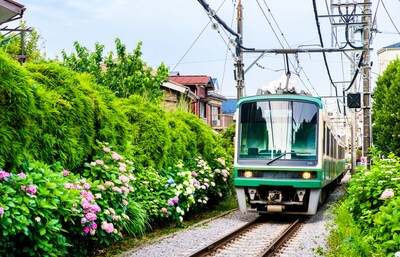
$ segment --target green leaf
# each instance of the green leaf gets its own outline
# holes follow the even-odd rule
[[[41,229],[40,227],[39,234],[42,236],[46,234],[46,228],[42,227]]]

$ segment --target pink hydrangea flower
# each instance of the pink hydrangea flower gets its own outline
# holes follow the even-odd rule
[[[124,206],[127,206],[128,204],[128,202],[124,199],[123,198],[122,202]]]
[[[106,165],[104,165],[103,168],[107,170],[109,167]]]
[[[3,215],[4,213],[4,208],[2,207],[0,207],[0,215]]]
[[[193,177],[197,177],[198,176],[196,172],[192,171],[194,172],[191,173]]]
[[[160,210],[164,213],[168,212],[166,211],[168,210],[164,207]]]
[[[67,183],[64,184],[64,187],[67,188],[72,188],[72,184],[67,182]]]
[[[30,185],[26,186],[21,186],[21,190],[22,190],[28,193],[28,194],[32,194],[32,195],[36,194],[37,190],[35,186],[33,185]]]
[[[41,223],[41,219],[38,215],[36,218],[35,216],[35,221],[39,223],[40,221]]]
[[[97,163],[95,162],[91,162],[90,165],[92,166],[96,166]]]
[[[179,200],[178,196],[175,196],[173,199],[173,201],[176,205],[179,201]]]
[[[86,194],[86,200],[89,202],[93,202],[94,200],[94,196],[91,192],[88,192],[87,196]]]
[[[16,175],[22,178],[26,178],[27,177],[26,174],[22,173],[20,173]]]
[[[90,221],[93,221],[97,219],[97,215],[93,213],[87,213],[86,215],[86,219]]]
[[[117,160],[122,160],[123,159],[122,156],[116,153],[114,153],[110,156],[114,159]]]
[[[119,166],[122,167],[126,167],[126,164],[122,162],[118,162]]]
[[[104,161],[103,160],[99,160],[99,159],[95,161],[97,164],[102,165],[104,164]]]
[[[105,191],[106,190],[104,186],[103,185],[99,185],[97,186],[101,191]]]
[[[103,150],[105,152],[110,152],[110,148],[104,147]]]
[[[169,206],[173,206],[174,204],[172,200],[170,200],[172,199],[168,200],[168,204]]]
[[[106,181],[105,184],[107,186],[114,186],[114,183],[110,181]]]
[[[125,172],[126,172],[126,167],[120,166],[119,169],[120,171]]]
[[[88,226],[85,226],[83,229],[83,231],[87,234],[88,234],[90,230]]]
[[[125,183],[129,183],[129,181],[130,181],[128,177],[124,175],[120,175],[122,176],[119,176],[119,180]]]
[[[114,231],[114,227],[112,223],[108,223],[105,221],[103,221],[101,225],[101,228],[107,233],[112,233]]]
[[[394,195],[394,193],[392,189],[387,189],[382,192],[384,193],[382,193],[380,198],[385,199],[392,198]]]
[[[88,221],[87,220],[84,216],[82,219],[81,217],[81,223],[84,224]]]
[[[124,195],[128,195],[130,191],[129,188],[125,187],[126,186],[121,186],[121,190],[123,191]]]
[[[90,210],[95,213],[100,211],[102,209],[96,204],[90,206]]]
[[[7,172],[3,170],[0,170],[0,178],[5,178],[10,177],[10,173]]]
[[[86,198],[82,198],[81,202],[83,210],[84,209],[88,209],[90,206],[90,204]]]
[[[65,170],[62,171],[63,176],[68,176],[69,175],[69,171]]]
[[[112,190],[116,192],[121,193],[122,192],[121,188],[117,187],[112,187]]]
[[[91,188],[91,185],[88,183],[84,183],[83,187],[88,190],[89,189]]]

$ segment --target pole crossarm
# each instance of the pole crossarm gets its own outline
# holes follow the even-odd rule
[[[319,53],[326,52],[324,53],[335,52],[347,52],[360,51],[360,49],[351,49],[327,48],[311,48],[307,49],[295,48],[288,48],[284,49],[255,49],[243,50],[244,53],[268,53],[283,54],[287,54],[308,53]],[[369,49],[372,50],[372,48]]]

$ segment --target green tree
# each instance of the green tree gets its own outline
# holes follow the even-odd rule
[[[168,74],[168,70],[163,63],[155,71],[150,67],[141,59],[142,55],[141,48],[142,43],[140,41],[136,48],[132,53],[128,53],[124,44],[123,45],[118,37],[115,41],[116,47],[116,57],[112,51],[107,56],[103,56],[104,46],[96,43],[94,52],[90,52],[87,48],[82,46],[78,42],[74,42],[75,52],[68,56],[63,49],[62,54],[64,65],[69,67],[76,71],[89,73],[93,75],[97,83],[111,89],[117,97],[126,98],[134,94],[146,96],[150,99],[160,99],[164,92],[160,89],[160,85],[167,80]]]
[[[384,71],[383,75],[379,76],[374,90],[373,115],[372,113],[373,126],[372,131],[374,146],[384,154],[393,153],[398,156],[400,155],[400,60],[396,59],[388,65],[387,69]]]
[[[24,54],[28,56],[27,62],[41,61],[45,59],[45,54],[41,54],[38,43],[41,37],[37,31],[33,28],[29,31],[23,32],[24,44]],[[13,32],[4,36],[0,34],[0,48],[4,50],[7,53],[13,56],[22,55],[21,43],[22,37],[20,32]],[[26,22],[21,20],[20,25],[20,29],[27,29]]]

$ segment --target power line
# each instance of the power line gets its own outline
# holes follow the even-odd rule
[[[312,88],[316,94],[317,96],[318,94],[304,70],[302,66],[301,66],[297,55],[295,56],[298,67],[296,68],[291,59],[290,63],[293,68],[296,72],[295,74],[297,75],[304,86],[307,90],[307,91],[311,93],[310,89],[309,89],[301,78],[300,76],[300,72],[303,72],[304,75]],[[259,2],[258,0],[257,1],[257,3],[260,9],[268,23],[275,36],[279,43],[282,48],[284,48],[283,44],[279,38],[273,26],[267,16],[263,8]],[[290,48],[290,46],[283,33],[278,23],[274,17],[271,11],[271,10],[265,0],[263,0],[263,2],[275,23],[280,33],[280,34],[286,43],[289,48]]]
[[[324,45],[321,33],[320,25],[318,19],[318,14],[315,0],[313,0],[313,6],[315,18],[315,20],[318,32],[320,43],[322,48],[324,48]],[[329,79],[332,85],[335,89],[335,93],[337,97],[338,95],[338,93],[337,88],[332,79],[327,60],[325,52],[322,52],[325,66],[326,68]],[[339,112],[341,112],[341,111],[338,99],[337,102]]]
[[[172,70],[173,71],[175,71],[176,68],[186,56],[194,45],[195,45],[198,40],[204,32],[211,22],[211,18],[206,25],[199,34],[194,41],[190,46],[188,49],[181,58]],[[224,0],[220,6],[217,10],[218,12],[219,10],[225,2],[225,0]]]
[[[230,47],[227,47],[225,56],[225,60],[224,65],[223,72],[221,86],[220,91],[221,93],[224,85],[224,81],[225,77],[226,67],[228,56],[228,52],[231,51]],[[231,22],[231,27],[232,27],[234,20],[234,16],[236,4],[236,0],[235,0],[233,6],[233,12]]]
[[[386,7],[383,1],[384,0],[382,0],[382,4],[388,16],[391,21],[391,22],[399,35],[400,35],[400,32],[393,20]]]

